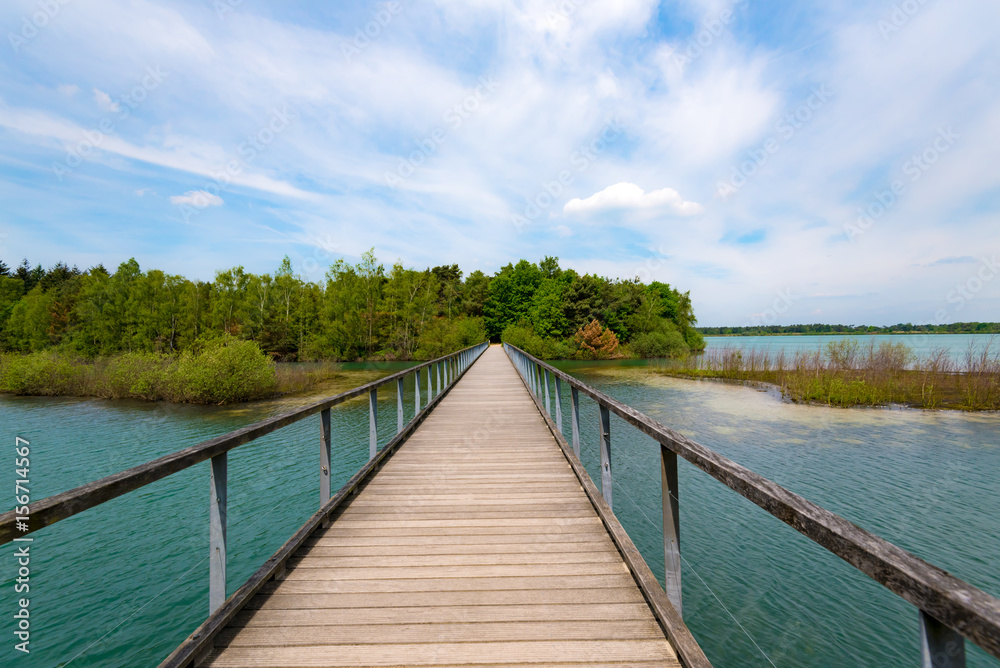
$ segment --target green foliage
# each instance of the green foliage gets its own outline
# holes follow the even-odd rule
[[[187,351],[177,357],[151,352],[132,352],[90,361],[52,350],[21,355],[7,354],[0,357],[0,391],[24,395],[61,395],[94,396],[114,399],[129,398],[217,404],[261,399],[273,395],[276,388],[274,363],[253,342],[221,337],[210,341],[200,342],[196,349]]]
[[[462,317],[449,320],[445,318],[436,318],[423,328],[419,340],[416,356],[421,359],[432,359],[482,342],[487,338],[482,318],[472,318]]]
[[[83,272],[60,262],[47,270],[26,262],[0,276],[0,350],[27,353],[56,350],[69,357],[120,365],[107,368],[111,385],[101,391],[117,396],[153,396],[162,382],[156,361],[158,355],[173,358],[196,349],[201,341],[226,338],[252,342],[277,361],[429,358],[474,342],[473,338],[486,335],[497,341],[510,326],[525,322],[537,340],[535,349],[544,357],[569,357],[581,354],[573,335],[595,320],[623,345],[640,339],[644,334],[680,332],[693,350],[703,347],[687,297],[664,283],[644,285],[637,280],[614,280],[561,268],[557,257],[546,257],[536,264],[524,259],[504,267],[492,277],[475,270],[466,277],[456,263],[417,271],[397,262],[387,271],[371,248],[354,264],[341,259],[332,263],[321,282],[311,282],[295,274],[291,260],[286,256],[272,273],[255,274],[240,266],[218,270],[211,282],[193,281],[155,269],[143,270],[133,257],[109,272],[101,264]],[[613,354],[659,349],[662,337],[646,337],[636,346],[626,346]]]
[[[635,356],[643,358],[679,358],[689,354],[689,347],[683,336],[677,330],[668,332],[654,331],[641,334],[632,341],[630,345]]]
[[[209,341],[197,347],[197,351],[186,351],[182,353],[171,373],[170,384],[175,396],[181,400],[196,403],[227,403],[245,401],[266,396],[274,392],[276,381],[274,363],[263,353],[255,342],[239,340],[227,337]]]
[[[46,351],[23,355],[3,355],[0,359],[0,391],[16,394],[50,396],[82,394],[80,390],[86,379],[87,368],[72,358],[61,355],[53,351]]]

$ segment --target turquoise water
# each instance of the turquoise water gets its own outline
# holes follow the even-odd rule
[[[786,403],[766,392],[715,382],[666,378],[640,366],[568,363],[559,366],[600,389],[724,455],[993,594],[1000,597],[1000,443],[1000,416],[884,409],[837,409]],[[680,487],[685,620],[715,666],[916,666],[919,657],[916,609],[687,462],[681,462]],[[662,583],[663,568],[658,444],[612,416],[612,458],[615,512]],[[599,480],[597,407],[589,399],[581,399],[582,457],[593,479]],[[999,662],[969,643],[969,666],[998,666]]]
[[[948,334],[878,335],[854,335],[848,336],[831,334],[792,336],[788,335],[758,336],[706,337],[706,352],[729,348],[765,351],[776,353],[782,350],[789,354],[797,352],[810,352],[824,349],[828,343],[845,338],[857,342],[863,346],[873,343],[877,346],[884,341],[903,343],[912,349],[919,359],[927,358],[938,349],[944,348],[954,362],[961,364],[970,349],[977,352],[981,351],[988,346],[993,355],[1000,353],[1000,338],[994,339],[988,335]]]
[[[632,364],[570,364],[571,372],[745,465],[999,596],[1000,528],[998,416],[890,410],[844,410],[787,404],[768,394],[717,383],[669,379]],[[208,462],[37,532],[31,548],[32,653],[26,657],[13,651],[13,545],[3,546],[0,567],[0,611],[6,620],[0,664],[24,666],[154,666],[206,618],[208,603]],[[771,666],[715,599],[716,594],[776,666],[903,666],[917,663],[916,610],[687,463],[681,469],[684,616],[716,666]],[[283,401],[231,408],[68,399],[0,397],[0,434],[13,447],[15,434],[31,440],[32,498],[40,499],[291,408]],[[236,589],[318,507],[318,415],[230,453],[229,593]],[[655,572],[663,573],[657,447],[613,417],[615,510]],[[342,485],[367,459],[367,404],[359,400],[334,409],[334,486]],[[597,407],[583,399],[584,462],[595,476]],[[384,444],[395,424],[395,393],[388,387],[379,404]],[[972,649],[971,666],[995,666],[999,663]],[[407,387],[407,419],[413,414],[412,391]],[[13,455],[5,459],[13,476]]]

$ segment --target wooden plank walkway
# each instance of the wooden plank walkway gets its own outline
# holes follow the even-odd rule
[[[212,667],[533,665],[588,666],[680,666],[672,649],[576,477],[502,349],[491,347],[400,449],[325,530],[319,531],[290,563],[283,581],[269,583],[219,636],[207,664]]]

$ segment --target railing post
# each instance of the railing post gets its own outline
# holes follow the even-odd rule
[[[682,615],[682,592],[679,523],[678,459],[676,453],[661,444],[661,480],[663,535],[665,574],[665,590],[667,596],[679,615]]]
[[[427,400],[428,406],[433,398],[433,383],[431,366],[429,363],[426,368],[427,370]]]
[[[561,434],[563,430],[562,421],[562,412],[561,389],[561,380],[557,375],[555,378],[555,402],[556,420],[557,428]]]
[[[215,612],[226,601],[227,529],[227,453],[223,453],[211,458],[210,509],[210,614]]]
[[[572,442],[574,453],[579,461],[580,458],[580,425],[579,402],[579,390],[575,387],[571,387],[571,414]]]
[[[954,630],[938,621],[924,611],[919,610],[921,655],[921,668],[966,668],[966,658],[964,638]]]
[[[402,432],[404,425],[404,378],[400,377],[397,381],[397,434]]]
[[[438,361],[435,365],[437,380],[437,390],[436,395],[440,395],[442,391],[442,363]]]
[[[369,397],[369,403],[370,441],[370,460],[376,456],[378,444],[377,439],[377,388],[370,390]]]
[[[548,369],[544,369],[544,386],[545,408],[546,412],[551,416],[552,415],[550,407],[550,391],[549,393],[550,375]]]
[[[420,403],[421,401],[421,387],[420,378],[421,374],[419,368],[415,373],[415,416],[420,413],[421,407]]]
[[[331,412],[329,408],[320,412],[321,424],[320,465],[320,507],[322,508],[331,499],[331,444],[332,440],[331,431]]]
[[[601,487],[602,495],[611,509],[612,507],[612,481],[611,458],[610,423],[610,413],[608,408],[602,405],[600,407],[600,454],[601,476]]]

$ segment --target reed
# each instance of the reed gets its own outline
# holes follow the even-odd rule
[[[837,406],[879,406],[899,404],[929,409],[948,408],[967,410],[1000,410],[1000,353],[992,338],[983,346],[971,343],[961,363],[954,363],[945,349],[936,349],[920,360],[905,344],[885,341],[863,345],[857,340],[845,339],[831,342],[821,351],[788,353],[763,350],[722,349],[663,364],[659,370],[668,375],[696,378],[716,378],[746,382],[766,383],[778,387],[784,396],[795,402],[820,403]]]

